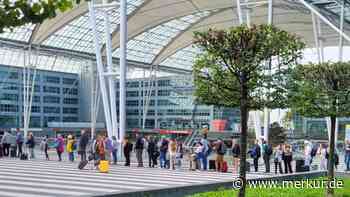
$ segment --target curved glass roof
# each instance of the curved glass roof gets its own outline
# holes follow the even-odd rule
[[[177,0],[127,0],[128,26],[127,59],[145,64],[158,64],[162,66],[190,71],[194,58],[200,51],[191,46],[193,31],[201,31],[210,28],[227,28],[238,24],[236,2],[231,0],[222,0],[218,1],[208,0],[193,0],[189,1]],[[31,24],[0,34],[0,41],[27,43],[31,40],[34,45],[54,49],[64,50],[94,57],[93,35],[90,28],[87,2],[83,1],[79,5],[67,12],[60,14],[55,18],[36,26]],[[274,25],[301,36],[311,49],[314,44],[314,40],[311,17],[305,6],[296,0],[274,1]],[[69,71],[74,70],[77,65],[86,64],[85,59],[72,56],[59,57],[55,54],[42,53],[38,59],[38,68]],[[112,8],[98,9],[96,12],[97,28],[100,33],[100,41],[104,40],[105,36],[103,32],[104,24],[102,13],[106,12],[110,15],[112,42],[114,50],[113,54],[114,58],[119,58],[119,34],[118,30],[119,20],[119,8]],[[338,26],[342,0],[304,0],[307,2]],[[262,24],[267,22],[267,0],[252,0],[249,4],[242,7],[251,10],[251,23]],[[6,48],[6,44],[1,44],[0,49],[0,64],[21,65],[21,58],[16,58],[24,50]],[[338,38],[334,30],[323,24],[322,32],[326,35],[333,35],[333,37],[324,39],[324,46],[331,46],[338,45]],[[350,24],[350,0],[345,0],[345,17],[346,27]],[[345,33],[349,35],[350,29],[345,27]],[[252,6],[253,2],[259,3]],[[84,63],[76,63],[80,60]]]
[[[176,19],[170,21],[155,27],[137,36],[133,40],[128,41],[127,46],[127,51],[128,59],[142,62],[151,63],[160,51],[175,37],[191,25],[195,23],[206,16],[210,15],[211,11],[203,11]],[[115,57],[119,57],[119,47],[113,54]]]
[[[79,51],[91,53],[94,53],[93,34],[90,28],[89,17],[89,13],[87,12],[82,16],[74,20],[69,23],[49,37],[43,44],[44,45],[60,48]],[[95,10],[96,19],[96,23],[97,29],[100,34],[100,41],[105,40],[104,27],[104,23],[103,12],[107,12],[110,18],[111,26],[111,32],[118,27],[119,21],[119,9],[115,8],[104,8]],[[144,0],[128,0],[127,12],[128,14],[132,13],[134,10],[144,2]]]

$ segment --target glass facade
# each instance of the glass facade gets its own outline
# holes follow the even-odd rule
[[[46,127],[48,121],[60,121],[79,120],[79,99],[78,82],[79,78],[78,74],[67,73],[37,70],[31,114],[30,127]],[[23,79],[22,81],[23,72],[21,67],[17,67],[0,65],[0,128],[16,128],[23,127],[23,113],[24,109],[23,104]]]
[[[150,83],[148,78],[129,80],[127,83],[127,126],[128,130],[139,129],[143,128],[143,124],[145,129],[173,129],[177,130],[202,128],[205,126],[210,126],[211,120],[216,119],[224,119],[228,121],[226,130],[233,130],[235,124],[239,123],[239,112],[237,109],[219,108],[213,106],[199,105],[195,103],[193,94],[194,88],[191,76],[173,76],[169,77],[161,77]],[[116,105],[120,105],[118,101]],[[146,116],[143,115],[145,111]],[[147,119],[143,120],[145,116]]]

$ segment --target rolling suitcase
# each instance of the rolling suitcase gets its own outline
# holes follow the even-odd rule
[[[215,161],[216,160],[209,160],[209,170],[216,170]]]
[[[26,153],[22,153],[20,156],[20,160],[28,160],[28,155]]]
[[[224,161],[223,164],[222,168],[222,172],[227,172],[228,170],[228,166],[226,161]]]
[[[17,154],[17,152],[16,148],[12,147],[11,146],[10,152],[10,156],[11,158],[15,158]]]
[[[88,163],[88,161],[86,160],[79,162],[78,169],[83,170],[81,169],[85,169],[84,168]]]

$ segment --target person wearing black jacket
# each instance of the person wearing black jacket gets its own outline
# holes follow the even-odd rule
[[[136,156],[138,163],[138,167],[143,167],[143,160],[142,155],[143,157],[144,142],[144,138],[138,134],[136,134],[136,142],[135,146]]]
[[[130,153],[131,153],[133,148],[133,144],[129,142],[130,141],[126,138],[125,137],[123,151],[124,152],[125,162],[125,166],[130,166]]]
[[[232,136],[232,147],[233,163],[233,173],[239,172],[238,171],[240,159],[240,146]]]
[[[283,154],[282,156],[284,163],[285,168],[285,172],[286,174],[290,173],[294,173],[293,172],[291,165],[292,159],[293,161],[291,146],[287,144],[286,144],[284,148]]]
[[[257,141],[256,139],[255,144],[251,151],[250,152],[251,156],[253,159],[254,166],[255,172],[258,172],[258,161],[261,155],[261,151],[259,143],[258,139]]]
[[[155,141],[152,136],[149,136],[148,139],[148,145],[147,149],[149,160],[149,167],[155,168],[154,167],[156,164],[157,166],[157,147]]]
[[[86,132],[84,131],[86,130],[82,130],[81,133],[81,135],[79,143],[79,148],[78,153],[79,153],[81,157],[81,161],[83,161],[87,160],[86,153],[86,148],[89,142],[89,138]]]
[[[32,132],[30,132],[27,139],[26,145],[27,145],[29,149],[29,153],[30,155],[29,154],[30,159],[34,159],[35,157],[34,152],[35,144],[35,140]]]

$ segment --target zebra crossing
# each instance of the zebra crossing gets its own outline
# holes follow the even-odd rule
[[[110,165],[110,172],[106,174],[98,172],[89,168],[82,170],[77,170],[77,162],[73,163],[52,161],[34,160],[25,161],[10,159],[0,159],[0,197],[36,197],[77,196],[90,196],[117,193],[123,193],[152,190],[166,188],[173,188],[201,184],[208,184],[232,181],[235,175],[231,173],[203,172],[179,170],[172,171],[172,170],[153,168],[142,168],[118,166]],[[270,175],[252,174],[248,174],[248,178],[254,178]]]

